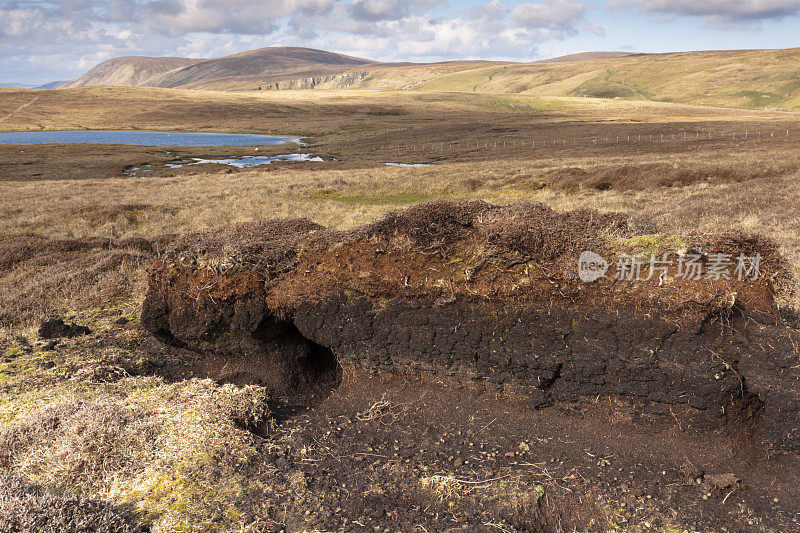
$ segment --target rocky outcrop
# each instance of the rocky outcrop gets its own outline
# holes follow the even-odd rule
[[[258,87],[258,90],[291,90],[320,88],[331,89],[340,89],[353,88],[363,81],[369,74],[369,72],[347,72],[340,74],[308,77],[275,82],[264,85]]]
[[[307,221],[274,221],[240,225],[186,236],[150,268],[150,288],[142,311],[143,326],[167,344],[220,361],[267,369],[263,378],[274,388],[291,388],[332,374],[333,362],[384,371],[449,374],[457,379],[482,381],[489,388],[526,399],[540,406],[612,395],[628,399],[645,410],[683,417],[695,428],[733,424],[739,433],[775,449],[800,451],[800,377],[797,333],[779,323],[775,292],[790,286],[786,266],[769,241],[743,236],[668,237],[637,226],[625,216],[582,211],[558,213],[535,203],[499,207],[481,202],[455,203],[435,202],[388,215],[385,219],[350,232],[334,232]],[[646,261],[639,280],[615,279],[615,265],[633,256],[651,258],[668,261],[651,275]],[[588,284],[578,275],[579,258],[584,251],[592,251],[609,263],[608,275]],[[733,259],[729,276],[684,279],[676,269],[689,258],[711,273],[721,257]],[[734,271],[739,253],[751,258],[760,253],[760,276],[738,277]]]

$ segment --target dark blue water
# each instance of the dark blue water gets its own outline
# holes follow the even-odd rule
[[[275,145],[287,142],[299,142],[299,138],[293,137],[272,136],[249,134],[193,133],[173,132],[121,131],[82,131],[48,131],[26,132],[0,132],[0,144],[84,143],[114,143],[130,145],[202,147],[256,145]]]

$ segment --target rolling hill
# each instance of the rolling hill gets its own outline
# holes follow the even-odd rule
[[[97,85],[148,86],[152,86],[155,79],[167,73],[193,65],[204,60],[172,57],[153,57],[125,56],[106,61],[98,65],[76,80],[64,84],[61,88],[67,88]]]
[[[65,87],[79,87],[93,85],[124,85],[175,88],[202,88],[237,89],[252,88],[261,84],[296,77],[319,76],[329,74],[339,74],[353,68],[377,63],[372,61],[314,49],[285,47],[270,47],[236,54],[216,59],[207,59],[135,57],[120,57],[100,64],[76,80],[65,85]]]
[[[34,88],[36,87],[32,85],[13,82],[0,82],[0,87],[7,88]]]
[[[122,57],[104,62],[65,87],[96,85],[128,85],[175,88],[232,90],[343,89],[347,88],[530,95],[534,97],[579,97],[645,100],[745,108],[800,108],[800,49],[708,51],[653,54],[633,54],[618,52],[588,52],[528,63],[473,61],[454,61],[438,63],[384,63],[306,48],[270,47],[212,59]]]

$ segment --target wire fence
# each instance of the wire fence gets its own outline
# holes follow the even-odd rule
[[[433,152],[511,148],[531,149],[552,147],[583,146],[589,147],[625,144],[694,142],[711,141],[792,141],[798,139],[797,132],[790,129],[782,130],[753,130],[746,128],[739,130],[734,129],[726,130],[691,131],[621,134],[596,136],[536,138],[532,137],[511,139],[483,140],[432,141],[388,142],[371,142],[367,145],[349,148],[356,150],[371,151],[379,150]],[[418,132],[413,125],[404,128],[386,129],[365,132],[333,138],[321,143],[321,147],[341,145],[371,140],[379,141],[381,136],[403,132]]]

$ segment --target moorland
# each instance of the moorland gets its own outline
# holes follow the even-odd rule
[[[444,375],[395,375],[344,366],[335,387],[302,406],[281,404],[260,385],[170,374],[139,320],[152,266],[185,233],[280,218],[304,218],[333,230],[350,230],[412,205],[434,201],[544,204],[557,212],[591,209],[600,214],[625,213],[656,248],[676,235],[757,234],[774,241],[796,279],[800,262],[800,128],[796,72],[784,67],[797,50],[610,57],[520,65],[358,65],[371,73],[359,87],[304,90],[221,90],[217,79],[204,88],[93,86],[48,90],[0,89],[0,130],[102,129],[284,134],[302,136],[304,144],[260,147],[257,154],[312,153],[323,162],[280,162],[244,169],[214,164],[170,168],[177,159],[255,156],[255,147],[175,148],[110,145],[0,145],[0,466],[5,477],[0,502],[24,521],[70,509],[91,523],[100,513],[118,530],[285,530],[421,531],[724,530],[788,531],[799,527],[798,455],[767,449],[742,449],[726,430],[692,431],[675,418],[644,412],[613,395],[537,409],[500,392],[477,388]],[[88,327],[91,333],[45,339],[39,326],[54,318]],[[798,295],[789,289],[777,295],[785,327],[797,327]],[[748,78],[755,64],[771,72],[755,84]],[[143,179],[125,173],[147,165],[153,170]],[[671,74],[688,71],[692,67],[692,85]],[[663,77],[645,76],[658,63]]]

